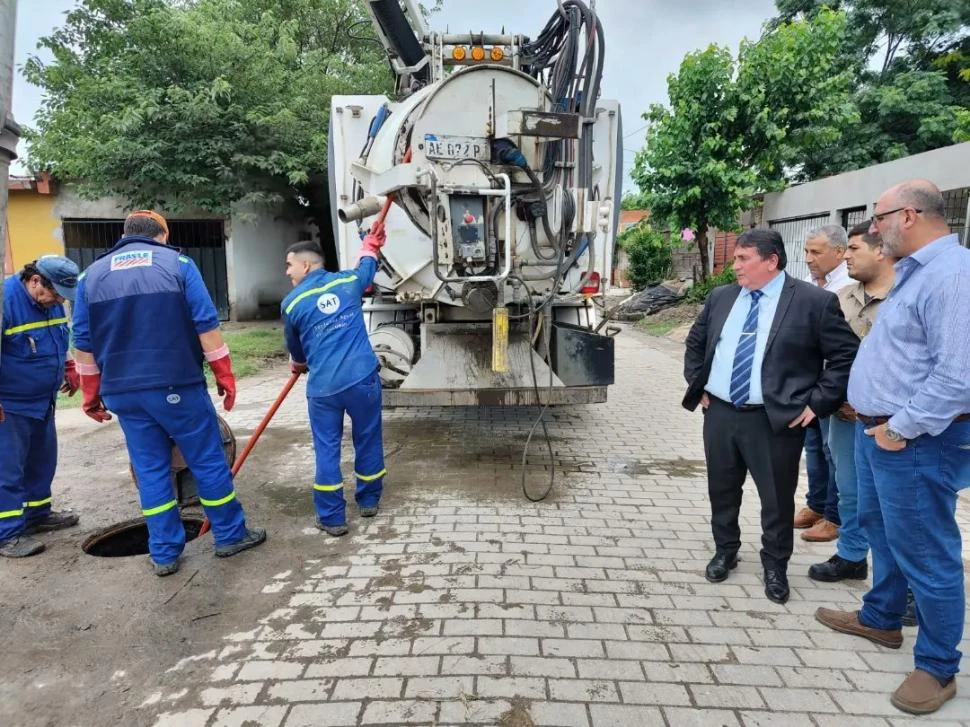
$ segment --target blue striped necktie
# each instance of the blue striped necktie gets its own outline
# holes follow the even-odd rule
[[[742,331],[735,354],[730,389],[731,402],[737,407],[745,405],[748,401],[750,390],[750,384],[757,339],[758,319],[758,308],[759,300],[764,293],[760,290],[750,290],[751,304]]]

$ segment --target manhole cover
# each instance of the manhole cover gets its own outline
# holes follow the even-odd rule
[[[101,557],[122,557],[148,554],[148,529],[144,519],[139,518],[110,526],[91,535],[82,544],[82,550],[89,555]],[[204,519],[197,516],[181,516],[186,535],[186,541],[191,541],[198,537]]]

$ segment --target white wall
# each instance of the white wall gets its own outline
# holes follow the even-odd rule
[[[226,248],[230,317],[232,321],[250,320],[260,317],[277,317],[279,304],[292,287],[285,274],[285,249],[291,244],[300,240],[308,225],[301,221],[293,221],[263,209],[256,210],[238,205],[233,210],[230,232]]]
[[[778,193],[766,194],[760,223],[766,225],[772,221],[829,213],[831,222],[841,224],[841,210],[865,206],[869,214],[880,195],[890,186],[914,178],[928,178],[944,191],[970,186],[970,141],[907,157],[897,160],[795,186]]]

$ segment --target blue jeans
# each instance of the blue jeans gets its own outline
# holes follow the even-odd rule
[[[838,495],[838,508],[841,524],[837,546],[837,554],[848,561],[861,561],[867,558],[869,547],[868,540],[859,523],[858,502],[858,485],[855,458],[855,423],[840,420],[835,415],[829,418],[829,448],[834,465]]]
[[[958,673],[961,654],[958,647],[963,635],[965,604],[964,570],[961,555],[961,534],[955,518],[958,491],[970,485],[970,421],[956,422],[938,436],[924,435],[911,441],[898,453],[879,449],[860,422],[856,427],[856,458],[859,492],[859,517],[871,545],[873,584],[866,596],[858,619],[867,626],[882,629],[899,629],[906,605],[907,582],[915,597],[919,630],[914,650],[916,667],[944,680]]]
[[[806,429],[805,446],[806,469],[808,478],[807,506],[815,512],[823,515],[825,519],[838,525],[840,521],[838,505],[838,487],[836,481],[835,470],[828,444],[828,417],[818,419],[819,426],[810,426]]]
[[[378,506],[383,489],[383,479],[386,474],[384,463],[382,432],[382,396],[380,380],[376,371],[363,380],[334,395],[308,398],[309,416],[316,458],[316,467],[313,497],[318,519],[324,526],[338,526],[346,523],[346,513],[340,457],[345,412],[350,416],[355,454],[356,502],[360,508]]]

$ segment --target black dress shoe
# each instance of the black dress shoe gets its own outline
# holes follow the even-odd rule
[[[707,566],[705,572],[705,576],[707,580],[713,583],[722,582],[727,579],[730,570],[736,568],[738,561],[737,554],[725,554],[717,553],[711,560]]]
[[[765,569],[764,573],[765,593],[768,599],[774,602],[781,604],[786,603],[790,595],[789,585],[786,572],[779,569]]]
[[[835,582],[847,579],[865,579],[868,575],[867,560],[851,561],[834,554],[828,561],[810,566],[808,574],[813,580],[827,582]]]

